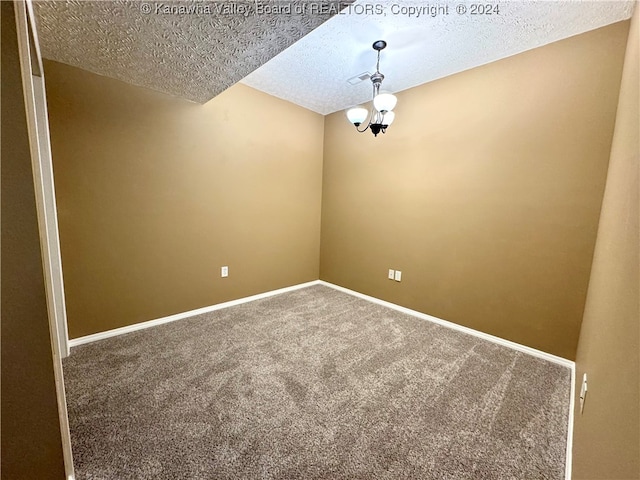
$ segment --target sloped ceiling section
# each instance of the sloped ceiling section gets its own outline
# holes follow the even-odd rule
[[[42,1],[34,2],[43,57],[130,83],[201,103],[206,102],[232,85],[310,32],[351,2],[324,2],[292,1],[285,3],[276,0],[244,1],[88,1]]]

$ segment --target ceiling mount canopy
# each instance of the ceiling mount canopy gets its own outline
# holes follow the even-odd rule
[[[349,120],[356,128],[358,132],[362,133],[369,129],[376,137],[380,132],[385,133],[388,126],[394,121],[395,115],[393,109],[397,102],[397,98],[393,95],[389,93],[385,93],[380,90],[384,77],[379,68],[380,58],[380,53],[387,45],[386,41],[382,40],[378,40],[373,43],[372,47],[377,53],[377,57],[376,72],[370,76],[373,88],[373,107],[370,113],[365,107],[360,106],[349,109],[346,113]],[[369,119],[365,128],[361,130],[357,127],[366,122],[367,118]]]

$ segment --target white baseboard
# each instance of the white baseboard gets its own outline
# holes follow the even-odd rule
[[[572,476],[572,455],[573,439],[574,417],[576,386],[576,375],[575,362],[572,362],[571,371],[571,383],[570,400],[568,424],[567,439],[565,474],[565,480],[571,480]]]
[[[566,367],[570,369],[571,386],[567,438],[565,472],[565,480],[571,480],[572,470],[572,452],[575,398],[575,362],[558,356],[488,334],[401,306],[373,297],[321,280],[317,283],[337,290],[366,300],[413,316],[422,319],[507,347]]]
[[[317,283],[369,301],[415,317],[435,323],[445,327],[466,333],[474,336],[536,357],[541,358],[568,368],[572,368],[575,364],[573,361],[548,353],[511,341],[476,330],[423,313],[364,294],[321,280]]]
[[[210,312],[288,292],[316,285],[323,285],[409,315],[441,325],[519,351],[526,353],[569,368],[575,368],[575,362],[546,352],[457,324],[364,294],[321,280],[316,280],[250,296],[169,316],[77,338],[69,340],[69,346],[73,347],[107,338],[132,332]]]
[[[226,308],[284,293],[319,284],[319,280],[318,280],[295,285],[234,300],[181,313],[176,314],[161,318],[143,322],[123,327],[72,339],[69,342],[69,346],[73,347],[136,331],[153,327],[159,325]]]

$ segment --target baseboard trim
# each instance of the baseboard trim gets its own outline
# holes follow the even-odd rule
[[[573,361],[530,347],[470,328],[420,312],[358,292],[321,280],[317,283],[337,290],[404,313],[452,329],[516,350],[566,367],[571,369],[575,364]]]
[[[571,381],[570,400],[568,424],[567,437],[566,455],[565,476],[565,480],[571,480],[572,476],[572,455],[573,439],[574,417],[576,386],[576,375],[575,362],[572,362],[571,369]]]
[[[308,287],[319,283],[319,279],[314,281],[308,282],[266,292],[222,303],[164,317],[106,331],[68,340],[71,348],[81,345],[141,330],[210,312],[223,309],[280,294]]]
[[[69,342],[69,346],[73,347],[132,332],[210,312],[230,307],[316,285],[323,285],[334,289],[395,310],[449,328],[525,353],[526,353],[575,370],[575,362],[543,351],[470,328],[383,300],[322,280],[312,281],[266,292],[197,309],[102,332],[72,339]]]
[[[321,280],[316,283],[395,310],[428,321],[507,347],[554,363],[570,369],[570,379],[571,383],[569,412],[568,419],[567,441],[565,462],[565,480],[571,480],[572,470],[572,455],[575,397],[575,362],[567,359],[495,336],[466,327],[426,314],[364,294]]]

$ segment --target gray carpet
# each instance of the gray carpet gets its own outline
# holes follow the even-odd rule
[[[371,303],[324,286],[315,286],[75,348],[64,364],[71,432],[77,479],[141,480],[186,479],[563,479],[570,386],[569,369]]]

